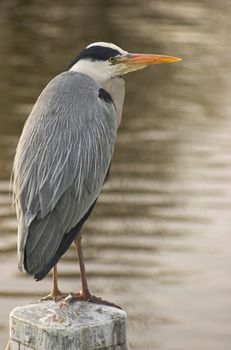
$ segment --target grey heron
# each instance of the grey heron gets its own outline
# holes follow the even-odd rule
[[[56,264],[74,241],[78,253],[82,288],[80,293],[76,293],[76,298],[98,302],[97,298],[91,295],[88,287],[84,264],[81,242],[81,229],[91,213],[95,205],[109,171],[117,135],[117,130],[121,120],[125,91],[124,75],[130,72],[142,69],[151,64],[174,62],[181,59],[163,55],[130,53],[111,43],[97,42],[89,45],[73,60],[68,69],[52,79],[39,96],[25,124],[17,148],[13,168],[13,194],[18,222],[18,258],[20,270],[24,270],[38,281],[44,278],[53,267],[53,288],[49,298],[56,299],[63,296],[58,287]]]

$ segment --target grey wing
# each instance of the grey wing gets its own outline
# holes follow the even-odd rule
[[[19,267],[23,268],[25,249],[27,254],[27,271],[32,274],[39,272],[51,260],[58,248],[63,238],[84,216],[99,195],[112,158],[117,130],[117,117],[113,103],[107,103],[98,97],[99,86],[95,81],[83,74],[72,72],[65,72],[53,79],[44,90],[38,99],[25,125],[17,148],[13,170],[13,189],[19,225],[18,230],[18,241]]]

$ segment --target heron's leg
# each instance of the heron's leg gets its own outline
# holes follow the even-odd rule
[[[58,286],[57,271],[57,265],[55,265],[52,271],[52,275],[53,283],[52,290],[50,294],[42,298],[41,301],[49,300],[53,300],[58,301],[66,297],[67,295],[67,293],[63,293],[59,290]]]
[[[91,295],[88,286],[86,273],[85,266],[83,253],[82,244],[82,236],[81,236],[76,239],[75,240],[74,242],[76,246],[79,260],[80,271],[80,275],[81,279],[82,288],[81,292],[83,299],[89,299]]]
[[[55,265],[52,272],[53,285],[51,294],[53,295],[57,295],[61,293],[58,287],[57,271],[57,265]]]
[[[91,294],[88,287],[87,278],[85,268],[83,252],[81,240],[82,238],[80,235],[74,242],[76,246],[79,260],[80,272],[81,278],[82,290],[78,293],[70,293],[65,300],[65,301],[69,302],[77,300],[81,300],[90,302],[98,304],[106,305],[114,307],[121,309],[121,307],[113,303],[104,300]]]

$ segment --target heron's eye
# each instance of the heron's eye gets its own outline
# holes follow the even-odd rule
[[[113,56],[109,58],[109,62],[111,63],[115,63],[115,57]]]

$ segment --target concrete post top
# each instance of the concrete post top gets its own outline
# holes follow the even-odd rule
[[[70,303],[62,302],[46,301],[23,306],[16,307],[10,314],[10,340],[13,345],[12,349],[21,349],[22,347],[17,348],[17,344],[23,344],[23,349],[50,350],[48,349],[73,350],[81,350],[118,349],[123,350],[127,349],[126,334],[126,312],[117,308],[86,302],[76,302]]]

